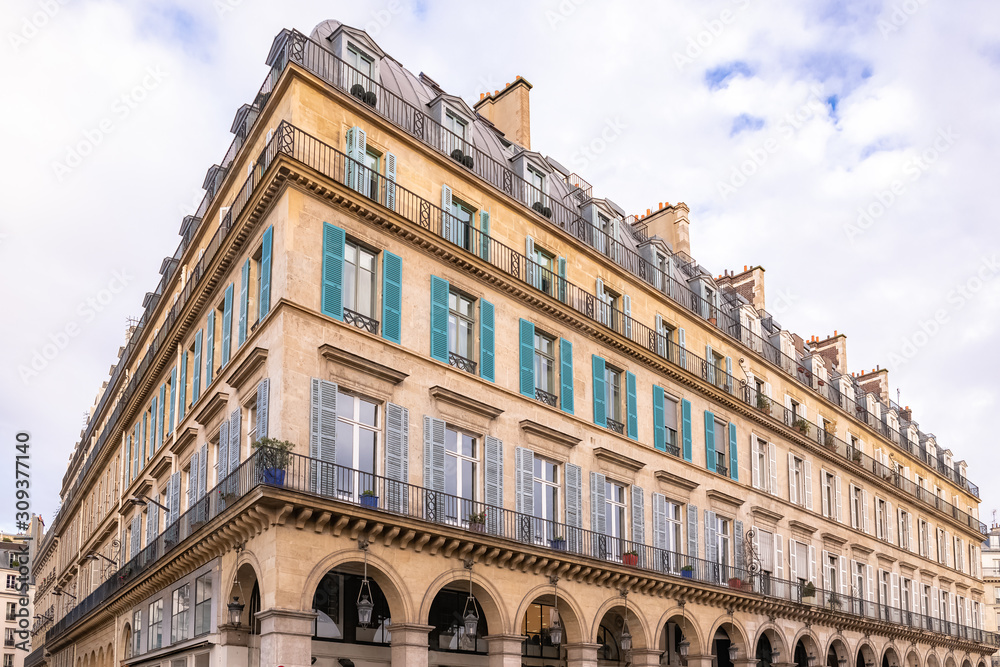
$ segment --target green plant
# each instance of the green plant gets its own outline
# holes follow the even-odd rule
[[[756,402],[757,408],[763,411],[767,411],[770,407],[770,403],[768,398],[762,393],[757,393],[756,398]]]
[[[792,426],[799,431],[804,435],[809,435],[810,425],[806,420],[800,418],[793,421]]]
[[[811,582],[806,582],[802,587],[802,597],[813,597],[816,593],[816,589],[815,585]]]
[[[860,450],[854,449],[852,452],[852,459],[855,463],[860,464],[862,460],[862,455]]]
[[[830,593],[828,599],[828,603],[833,607],[839,608],[842,603],[840,597],[835,593]]]
[[[13,542],[13,540],[11,537],[7,536],[3,536],[2,541],[5,542]]]
[[[486,524],[486,515],[484,511],[480,513],[474,513],[469,515],[468,520],[470,524]]]
[[[274,438],[267,437],[256,440],[252,445],[253,449],[258,452],[258,461],[261,468],[268,469],[286,469],[290,462],[291,458],[291,453],[295,448],[295,444],[285,440],[279,440]]]
[[[638,552],[636,550],[632,549],[627,551],[625,551],[623,555],[638,556]]]
[[[376,495],[374,491],[370,489],[366,490],[361,494],[362,496],[373,497]]]
[[[683,565],[685,566],[681,567],[681,571],[692,572],[694,569],[692,565]]]

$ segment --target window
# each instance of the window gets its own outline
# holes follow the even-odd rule
[[[376,319],[376,276],[377,260],[374,252],[351,241],[346,241],[344,249],[343,280],[343,302],[346,319],[354,315],[360,315],[366,318]]]
[[[11,647],[15,645],[14,628],[5,628],[4,645],[6,647]]]
[[[805,494],[806,488],[804,470],[804,460],[796,456],[791,456],[789,472],[790,478],[790,501],[796,504],[805,506]]]
[[[141,642],[142,630],[141,611],[136,610],[133,614],[132,625],[132,655],[135,656],[141,654]]]
[[[369,490],[375,491],[376,460],[380,428],[380,405],[370,400],[338,391],[337,401],[336,462],[340,467],[337,472],[337,489],[340,496],[357,501],[360,495]]]
[[[930,541],[929,537],[930,531],[928,522],[922,519],[920,519],[918,523],[918,533],[920,555],[929,558],[930,556]]]
[[[445,127],[447,129],[458,137],[463,140],[466,138],[467,122],[459,117],[451,111],[447,111],[445,115]]]
[[[599,311],[599,320],[605,325],[614,328],[618,326],[620,303],[620,298],[618,294],[604,286],[603,291],[596,294],[601,303],[598,305]]]
[[[836,478],[833,474],[824,470],[821,473],[822,495],[823,493],[822,505],[823,516],[827,518],[837,518]]]
[[[154,650],[162,647],[163,598],[162,598],[148,605],[148,629],[147,650]]]
[[[911,599],[912,581],[913,580],[901,577],[900,582],[901,608],[905,611],[913,611],[912,606],[914,601]]]
[[[260,301],[260,289],[261,269],[263,250],[261,245],[251,257],[249,275],[249,281],[247,317],[248,326],[250,331],[255,331],[257,325],[259,321]]]
[[[597,218],[594,247],[603,253],[607,253],[612,245],[608,241],[612,235],[612,225],[610,219],[598,211]]]
[[[5,653],[3,657],[3,663],[4,667],[14,667],[14,654]]]
[[[186,584],[173,591],[172,595],[171,644],[188,639],[188,612],[190,601],[190,584]]]
[[[366,149],[366,153],[364,157],[363,162],[365,168],[361,175],[362,181],[361,186],[363,194],[377,201],[384,201],[379,197],[380,191],[379,177],[381,169],[381,154],[371,149]]]
[[[561,535],[559,527],[555,525],[560,520],[559,509],[559,491],[560,485],[559,464],[535,455],[534,460],[534,482],[533,486],[534,508],[534,516],[538,518],[535,533],[540,539],[547,541]]]
[[[945,537],[945,530],[938,528],[936,534],[936,549],[938,562],[947,566],[947,545]]]
[[[720,517],[716,517],[717,524],[716,529],[717,553],[718,562],[721,567],[720,577],[724,580],[728,578],[727,569],[731,562],[730,555],[730,547],[732,539],[731,530],[731,520]]]
[[[445,493],[458,498],[447,498],[446,516],[453,522],[467,521],[469,515],[477,512],[475,505],[478,455],[477,441],[475,437],[448,427],[445,432]]]
[[[626,539],[626,498],[624,486],[610,481],[606,481],[605,488],[605,506],[606,534],[612,538],[609,545],[609,553],[612,558],[620,558],[622,553],[621,540]]]
[[[864,519],[865,510],[864,499],[864,494],[863,490],[851,484],[851,511],[852,527],[861,530],[865,530]]]
[[[912,545],[910,531],[910,526],[912,522],[912,517],[906,510],[898,509],[898,524],[899,546],[903,549],[911,549]]]
[[[624,433],[624,426],[622,418],[622,406],[621,383],[622,371],[606,364],[605,367],[606,407],[606,417],[609,427],[619,433]]]
[[[536,602],[531,604],[527,610],[522,627],[522,635],[526,638],[522,643],[522,655],[526,657],[545,657],[557,659],[560,657],[560,646],[552,646],[549,633],[555,614],[554,606]]]
[[[679,408],[677,399],[667,395],[664,401],[664,417],[665,439],[666,448],[667,452],[674,456],[680,456],[680,451],[678,439],[678,412]]]
[[[6,588],[10,590],[17,590],[17,575],[13,574],[8,574],[6,578]]]
[[[853,560],[854,569],[853,578],[857,597],[863,600],[866,598],[866,584],[867,564]]]
[[[534,339],[534,372],[536,397],[555,407],[557,402],[556,389],[556,342],[554,338],[541,332],[536,327]]]
[[[372,80],[374,77],[374,59],[350,42],[347,49],[347,63],[365,77]],[[361,84],[368,84],[369,82],[358,79]]]
[[[6,620],[11,621],[16,620],[16,604],[13,602],[7,602],[6,609]]]
[[[537,267],[528,266],[529,274],[536,273],[538,278],[530,281],[537,288],[554,297],[559,298],[557,277],[559,272],[555,255],[541,248],[536,244],[532,244],[534,251],[528,259],[537,264]]]
[[[824,587],[832,593],[839,590],[838,579],[838,556],[835,554],[827,554],[827,560],[823,565],[825,573],[825,583]]]
[[[195,636],[207,633],[211,631],[211,619],[212,579],[212,572],[209,572],[196,579],[195,585],[196,591],[195,614],[195,625],[194,632]]]
[[[474,249],[474,232],[475,226],[474,219],[477,209],[469,204],[453,196],[452,199],[452,209],[450,212],[454,219],[449,222],[456,227],[451,236],[450,240],[455,243],[470,251]]]
[[[449,293],[449,330],[448,334],[449,352],[449,359],[452,365],[469,372],[475,372],[475,308],[475,300],[452,289]]]
[[[726,423],[715,419],[714,426],[714,445],[716,460],[715,468],[717,473],[723,476],[729,476],[727,451],[728,449],[728,431]]]
[[[677,572],[682,565],[680,557],[683,552],[684,548],[682,540],[682,508],[681,504],[667,500],[665,505],[666,511],[666,541],[664,547],[670,553],[671,571]]]
[[[672,361],[673,357],[673,349],[675,346],[675,329],[663,321],[661,317],[657,317],[657,354],[662,357]]]
[[[881,498],[876,498],[875,503],[876,525],[876,537],[881,540],[885,541],[889,541],[889,523],[887,502]]]
[[[545,176],[537,169],[527,164],[526,172],[527,180],[531,186],[529,189],[529,205],[539,204],[543,206],[546,205],[545,196]]]

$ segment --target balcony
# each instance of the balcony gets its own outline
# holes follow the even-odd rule
[[[475,375],[477,371],[477,362],[452,352],[449,352],[449,361],[450,365],[458,369],[469,373]]]
[[[379,330],[379,321],[348,309],[344,307],[343,312],[344,322],[355,326],[372,334],[377,335]]]
[[[540,388],[536,387],[535,390],[535,399],[540,401],[552,407],[557,407],[558,401],[558,397],[554,394],[548,392]]]
[[[610,418],[606,418],[606,425],[608,429],[616,433],[621,435],[625,435],[625,427],[624,423],[614,420]]]

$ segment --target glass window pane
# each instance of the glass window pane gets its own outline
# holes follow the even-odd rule
[[[446,450],[450,452],[457,452],[458,448],[457,445],[458,433],[455,431],[450,429],[446,429],[446,433],[445,442]]]
[[[364,424],[374,426],[378,426],[377,419],[378,408],[377,404],[361,399],[359,399],[360,407],[359,421]]]
[[[458,460],[453,456],[445,456],[445,493],[453,495],[458,495]]]
[[[474,497],[474,484],[475,480],[474,469],[474,462],[467,460],[462,460],[461,464],[462,472],[462,478],[461,497],[472,500]]]
[[[338,392],[337,403],[337,410],[338,414],[350,419],[354,419],[354,397],[350,395]]]
[[[376,432],[366,429],[359,429],[358,440],[359,438],[358,451],[358,469],[364,472],[375,474],[375,452]]]
[[[475,457],[475,438],[468,435],[462,434],[462,455],[470,457]]]

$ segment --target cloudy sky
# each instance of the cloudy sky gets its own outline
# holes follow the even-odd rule
[[[233,138],[228,130],[235,110],[255,93],[267,72],[264,61],[273,36],[282,28],[310,29],[328,17],[365,29],[396,59],[470,101],[520,75],[532,82],[532,148],[557,158],[631,213],[678,200],[690,205],[693,255],[714,274],[756,263],[765,266],[770,308],[784,326],[804,336],[847,333],[851,370],[889,367],[891,385],[922,427],[970,465],[970,479],[981,486],[985,521],[1000,504],[996,435],[1000,334],[1000,233],[995,229],[996,155],[1000,153],[1000,4],[962,0],[815,1],[691,0],[633,3],[590,0],[510,0],[500,3],[437,2],[265,2],[261,0],[182,0],[156,3],[76,0],[6,0],[0,13],[0,57],[7,89],[0,111],[4,156],[0,168],[5,194],[0,214],[0,276],[4,314],[0,328],[0,436],[3,440],[0,528],[13,528],[13,444],[17,431],[31,432],[33,509],[52,520],[67,459],[124,338],[127,318],[140,316],[143,295],[156,286],[161,259],[175,251],[181,219],[200,202],[205,169],[220,159]]]

